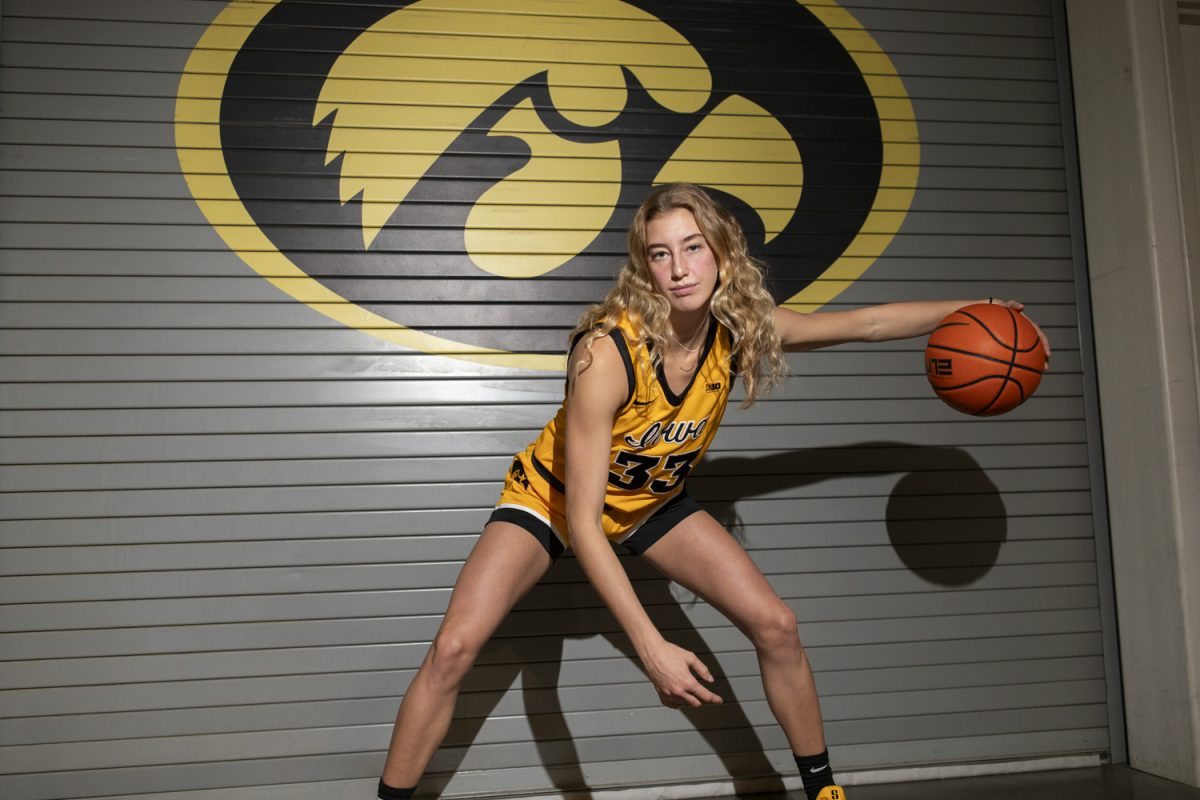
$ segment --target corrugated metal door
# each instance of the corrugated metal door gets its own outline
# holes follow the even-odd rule
[[[560,397],[563,337],[584,305],[602,294],[622,254],[624,222],[653,180],[691,179],[714,187],[737,211],[774,271],[776,296],[804,310],[910,298],[1017,296],[1054,339],[1053,368],[1034,400],[1002,419],[967,419],[933,398],[922,374],[921,342],[850,346],[793,358],[793,376],[768,403],[730,415],[692,490],[739,535],[801,620],[840,769],[1105,752],[1110,746],[1100,576],[1081,354],[1054,18],[1050,2],[875,0],[871,3],[365,2],[210,2],[206,0],[8,0],[3,7],[0,95],[0,286],[3,521],[0,789],[7,798],[364,796],[378,771],[395,707],[436,628],[454,578],[497,493],[506,464],[552,413]],[[688,715],[660,708],[613,623],[569,557],[520,606],[472,676],[428,784],[453,796],[728,779],[794,771],[762,696],[752,649],[717,613],[628,562],[652,615],[673,639],[702,652],[736,702]]]

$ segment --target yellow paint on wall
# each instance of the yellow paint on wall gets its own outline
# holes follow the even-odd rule
[[[835,298],[863,273],[891,243],[911,205],[918,179],[919,150],[915,113],[894,65],[872,37],[851,14],[830,0],[810,0],[801,3],[827,26],[851,56],[862,73],[874,98],[883,138],[883,166],[879,186],[910,191],[888,193],[888,206],[899,213],[885,218],[880,207],[881,193],[877,193],[872,209],[859,234],[840,257],[815,281],[787,301],[788,306],[804,312],[817,310]]]
[[[467,250],[473,262],[488,272],[507,278],[537,277],[559,267],[590,245],[608,223],[619,199],[622,177],[621,151],[617,141],[582,143],[559,137],[547,129],[530,100],[524,99],[494,126],[489,136],[509,135],[522,140],[530,147],[531,157],[525,165],[487,190],[471,210],[466,224],[465,239]],[[539,197],[531,192],[532,182],[551,182],[563,173],[565,164],[570,164],[572,181],[558,181],[553,195],[560,205],[551,207],[527,205]],[[591,183],[586,191],[573,181],[577,178]],[[545,221],[552,220],[548,230]]]
[[[361,194],[364,200],[362,227],[364,246],[368,248],[399,204],[460,133],[512,87],[544,72],[554,106],[577,125],[596,127],[610,122],[622,112],[628,99],[622,67],[634,74],[656,101],[675,112],[695,112],[708,101],[712,78],[701,55],[675,29],[621,0],[591,0],[586,20],[553,15],[563,4],[557,0],[505,0],[505,15],[484,15],[462,8],[461,0],[420,0],[388,15],[356,38],[336,61],[321,92],[314,116],[314,124],[335,113],[326,162],[344,155],[340,194],[343,203]],[[568,260],[530,259],[530,275],[540,274]],[[489,272],[496,263],[471,251],[472,261]],[[406,80],[363,82],[364,78],[402,74]],[[520,196],[520,185],[512,182],[501,193]],[[395,204],[375,202],[383,195],[402,198]],[[428,35],[429,20],[436,20],[437,37]],[[395,57],[370,56],[379,52],[397,53]],[[541,164],[531,167],[534,174],[547,170]],[[532,155],[536,162],[543,154],[536,149]]]
[[[769,242],[787,227],[798,206],[803,185],[803,167],[799,150],[785,127],[769,112],[746,98],[735,95],[724,100],[702,120],[666,163],[653,182],[658,185],[675,182],[689,182],[711,187],[740,198],[758,214],[764,225],[765,241]]]
[[[319,305],[321,312],[349,327],[370,331],[372,335],[405,347],[429,353],[451,355],[480,363],[541,370],[560,370],[565,366],[563,357],[503,352],[486,348],[471,347],[413,330],[352,304],[301,271],[264,235],[238,198],[223,157],[218,125],[176,125],[176,144],[182,172],[194,197],[208,197],[208,191],[237,202],[234,210],[227,203],[214,210],[210,201],[197,199],[198,205],[227,245],[269,282],[295,299],[309,305]],[[270,1],[250,4],[235,2],[222,11],[202,36],[187,63],[181,80],[176,108],[176,118],[192,118],[197,112],[192,97],[222,97],[227,72],[249,33],[276,2]],[[202,195],[196,191],[201,185],[207,191]]]

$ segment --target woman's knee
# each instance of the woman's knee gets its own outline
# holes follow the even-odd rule
[[[781,600],[768,609],[764,609],[755,621],[751,633],[751,639],[757,649],[772,651],[801,649],[797,626],[797,619],[790,607]]]
[[[431,646],[427,661],[431,673],[430,677],[440,683],[459,683],[474,664],[482,647],[483,642],[476,642],[470,637],[455,631],[440,631]]]

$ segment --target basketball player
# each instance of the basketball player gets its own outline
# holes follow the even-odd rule
[[[723,701],[706,686],[713,674],[694,654],[665,640],[642,607],[609,542],[619,542],[726,615],[753,642],[767,699],[793,751],[809,800],[843,800],[829,764],[813,675],[798,636],[796,618],[734,538],[686,493],[685,479],[716,434],[735,378],[742,379],[748,405],[780,379],[787,368],[784,353],[855,341],[880,341],[928,334],[942,318],[972,301],[896,303],[841,312],[802,314],[777,307],[765,287],[761,267],[748,256],[744,234],[733,216],[693,185],[669,185],[655,190],[637,211],[629,232],[629,256],[606,300],[586,312],[574,334],[564,404],[534,443],[514,459],[498,504],[458,578],[442,626],[400,706],[378,794],[384,800],[407,800],[447,731],[460,683],[500,621],[568,546],[628,636],[663,705],[674,709]]]

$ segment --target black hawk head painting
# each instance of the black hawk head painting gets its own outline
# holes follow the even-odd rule
[[[889,58],[850,13],[830,2],[688,3],[612,0],[506,0],[491,7],[454,0],[311,2],[230,3],[203,34],[184,70],[176,105],[176,144],[184,176],[204,215],[234,252],[283,291],[343,324],[415,350],[528,369],[562,369],[566,332],[585,305],[601,299],[625,253],[625,231],[636,207],[654,185],[680,181],[701,184],[740,218],[753,253],[771,264],[770,286],[777,301],[808,311],[831,301],[867,269],[891,241],[908,211],[916,187],[919,149],[912,106]]]

